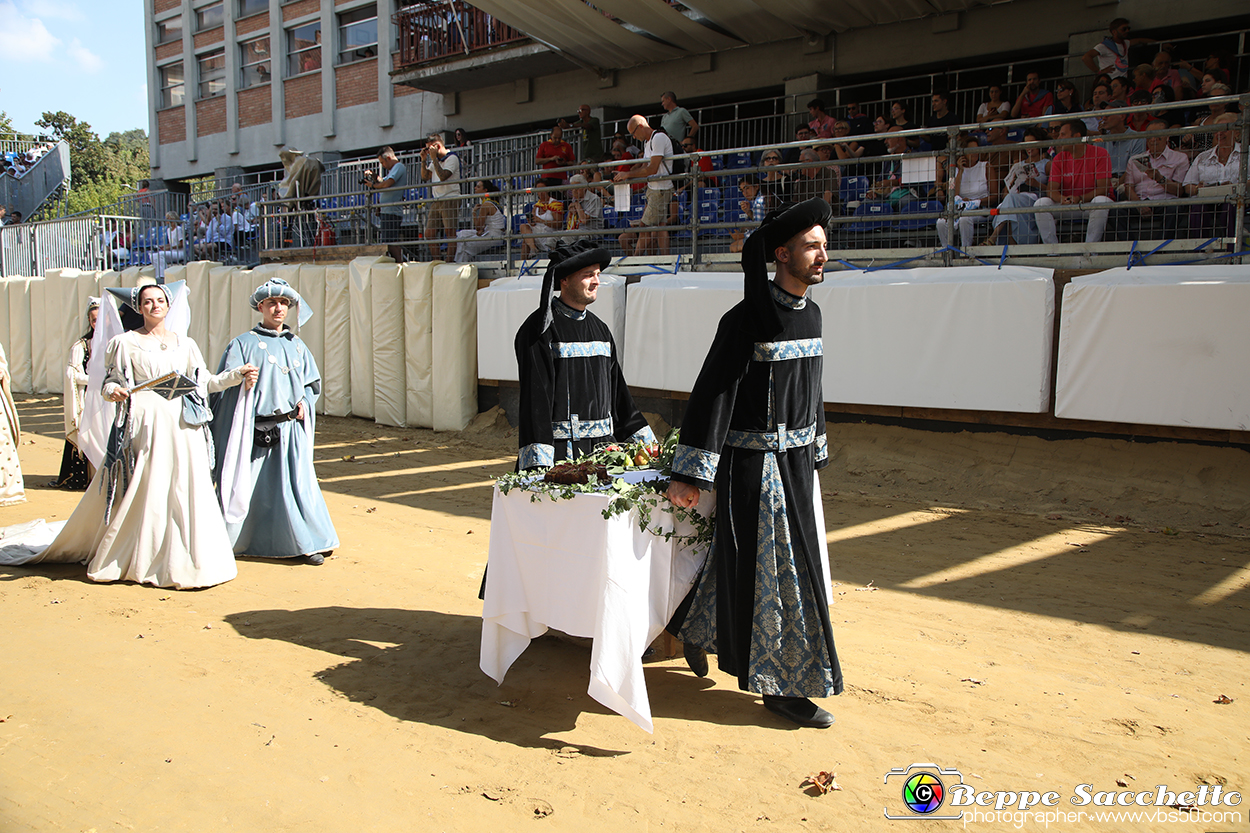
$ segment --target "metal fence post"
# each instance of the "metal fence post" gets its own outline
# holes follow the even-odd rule
[[[935,182],[935,188],[940,187],[944,188],[946,199],[943,209],[943,214],[947,222],[947,234],[948,242],[946,250],[942,252],[943,265],[949,267],[953,259],[953,254],[949,249],[956,239],[957,223],[957,218],[954,201],[954,196],[949,189],[949,184],[951,180],[951,173],[957,166],[957,156],[962,153],[962,148],[958,148],[958,126],[949,126],[946,128],[948,138],[946,150],[946,169],[942,172],[943,182]]]
[[[1246,196],[1246,185],[1250,160],[1250,120],[1247,116],[1247,108],[1250,104],[1250,95],[1243,95],[1240,104],[1240,169],[1234,188],[1236,218],[1235,216],[1233,252],[1242,251],[1246,235],[1245,214],[1247,205]],[[1234,260],[1239,264],[1245,262],[1245,255],[1238,255]]]

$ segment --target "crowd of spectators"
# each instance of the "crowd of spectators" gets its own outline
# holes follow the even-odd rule
[[[44,141],[24,151],[6,151],[0,154],[0,175],[8,175],[18,179],[23,176],[36,165],[39,159],[45,155],[55,147],[55,143],[48,141]]]

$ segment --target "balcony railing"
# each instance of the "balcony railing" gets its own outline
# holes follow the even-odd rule
[[[400,56],[399,64],[402,68],[470,54],[527,39],[526,34],[507,25],[461,0],[418,0],[394,14],[393,19],[399,33]]]

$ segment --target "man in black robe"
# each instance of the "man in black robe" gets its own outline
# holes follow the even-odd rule
[[[610,263],[610,253],[583,242],[551,251],[537,310],[518,329],[514,344],[519,368],[520,396],[518,470],[548,466],[589,453],[597,444],[611,442],[655,442],[654,434],[633,401],[620,366],[616,345],[606,324],[585,308],[596,300],[600,271]]]
[[[700,578],[668,627],[686,643],[685,655],[695,673],[707,674],[706,653],[716,653],[721,671],[737,676],[740,689],[761,694],[767,709],[802,726],[826,728],[835,720],[808,698],[842,693],[843,685],[828,612],[827,555],[823,525],[819,519],[816,471],[828,463],[821,380],[823,352],[821,310],[805,296],[808,287],[822,282],[829,205],[818,197],[770,215],[744,245],[745,299],[724,315],[689,400],[673,465],[669,497],[676,506],[694,507],[702,490],[717,490],[714,542]],[[776,261],[776,277],[769,282],[766,259]]]

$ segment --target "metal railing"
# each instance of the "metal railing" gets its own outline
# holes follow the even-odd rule
[[[767,176],[780,192],[778,173],[790,180],[824,168],[836,171],[835,214],[828,229],[831,251],[847,265],[875,265],[923,260],[929,265],[945,265],[974,259],[1060,265],[1103,265],[1113,262],[1170,262],[1239,255],[1245,236],[1247,155],[1242,155],[1240,178],[1218,189],[1151,203],[1161,222],[1140,223],[1123,210],[1137,211],[1143,202],[1089,203],[1062,207],[1076,212],[1075,221],[1060,221],[1055,243],[1000,242],[992,245],[941,245],[937,221],[943,221],[952,244],[961,219],[978,228],[978,241],[1003,219],[1054,214],[1046,205],[961,204],[941,191],[964,156],[975,162],[997,153],[1016,161],[1028,150],[1105,143],[1109,136],[963,147],[968,137],[982,133],[983,127],[971,124],[934,131],[921,129],[887,134],[902,139],[942,132],[950,139],[947,149],[838,160],[759,165],[757,156],[764,150],[798,151],[799,144],[752,146],[673,157],[688,162],[686,173],[665,177],[676,184],[665,223],[648,228],[640,226],[642,192],[633,192],[627,212],[613,206],[610,179],[617,169],[633,163],[607,162],[541,172],[532,168],[504,177],[498,203],[508,222],[497,243],[473,258],[510,270],[558,240],[592,236],[619,256],[646,254],[654,260],[678,256],[694,267],[731,258],[735,243],[758,223],[742,210],[748,196],[740,184],[750,175]],[[317,227],[341,228],[350,214],[353,225],[349,239],[338,233],[337,243],[382,244],[381,226],[365,191],[358,187],[320,196],[319,203],[296,207],[274,203],[262,205],[262,248],[277,259],[285,248],[318,245],[332,255],[334,248],[312,238]],[[603,228],[573,229],[537,226],[531,203],[552,193],[565,202],[564,187],[536,187],[532,183],[540,173],[584,171],[595,181],[591,205],[602,205]],[[407,188],[402,203],[404,214],[396,242],[414,259],[448,258],[458,238],[426,228],[431,206],[452,201],[458,212],[457,230],[470,228],[474,198],[461,195],[434,201],[423,189]],[[1177,141],[1184,137],[1211,136],[1229,125],[1167,129],[1155,134]],[[1087,221],[1105,210],[1113,217],[1101,239],[1086,241]],[[874,193],[871,187],[885,169],[903,171],[891,193]],[[1050,126],[1053,118],[1000,121],[996,126],[1012,132],[1030,125]],[[1250,141],[1250,123],[1243,114],[1230,128],[1243,144]],[[638,247],[640,232],[664,240],[646,253]],[[815,146],[848,144],[864,137],[816,141]],[[715,159],[715,170],[699,174],[698,160]],[[1167,108],[1151,106],[1115,110],[1124,115]],[[1250,96],[1212,100],[1250,106]],[[485,177],[464,178],[462,189]]]
[[[456,0],[416,0],[394,14],[393,19],[399,35],[399,68],[461,56],[511,43],[529,40],[528,35],[507,25],[467,3]]]

